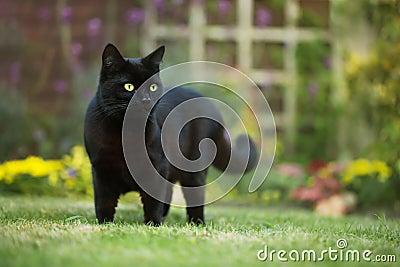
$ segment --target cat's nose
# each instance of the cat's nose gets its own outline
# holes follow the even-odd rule
[[[143,97],[142,99],[142,103],[147,105],[148,104],[150,103],[151,99],[148,97]]]

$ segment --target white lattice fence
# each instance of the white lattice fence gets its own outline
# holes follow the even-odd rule
[[[206,46],[207,41],[231,41],[236,43],[236,66],[261,86],[268,84],[275,84],[282,85],[282,111],[273,113],[278,128],[284,133],[287,148],[291,150],[297,132],[295,124],[297,107],[297,93],[296,48],[299,43],[317,39],[322,40],[330,44],[332,53],[332,76],[339,84],[341,77],[340,44],[336,38],[332,38],[333,33],[332,29],[334,14],[330,13],[330,28],[306,28],[297,26],[299,17],[299,0],[285,0],[283,12],[284,21],[282,26],[276,27],[257,27],[253,23],[255,8],[254,0],[238,0],[234,2],[236,6],[236,23],[232,25],[207,25],[205,6],[199,1],[191,1],[189,8],[189,20],[187,25],[159,24],[157,20],[157,12],[152,2],[147,5],[141,46],[143,54],[155,47],[158,40],[186,40],[189,45],[189,60],[205,60]],[[275,43],[282,44],[284,50],[283,57],[283,68],[273,70],[257,69],[252,65],[253,53],[252,45],[254,42]],[[333,99],[340,97],[340,90],[336,90]]]

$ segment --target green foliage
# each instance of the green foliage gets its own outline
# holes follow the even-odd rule
[[[349,88],[349,97],[352,101],[354,113],[360,119],[364,120],[369,127],[366,129],[372,136],[372,143],[366,152],[370,157],[382,159],[387,162],[395,171],[394,175],[397,181],[394,185],[399,191],[400,177],[399,170],[395,167],[398,163],[400,156],[399,142],[400,138],[400,92],[399,88],[400,80],[400,34],[398,30],[400,23],[400,16],[398,9],[400,2],[396,0],[389,0],[371,1],[362,1],[362,7],[367,18],[376,37],[375,43],[371,47],[369,56],[365,59],[361,58],[356,54],[351,54],[349,58],[347,69]]]
[[[364,207],[369,207],[370,205],[379,206],[394,206],[397,200],[399,200],[396,183],[396,176],[393,176],[393,171],[385,162],[376,160],[369,160],[361,158],[352,161],[348,163],[342,174],[342,182],[345,189],[356,193],[358,200],[359,206]]]
[[[94,94],[94,90],[97,82],[98,70],[98,66],[90,67],[80,72],[75,74],[68,88],[69,89],[68,96],[55,96],[53,100],[52,109],[46,113],[31,101],[30,95],[25,95],[20,91],[8,89],[0,85],[0,92],[3,96],[0,100],[0,123],[4,126],[4,130],[0,132],[0,162],[11,159],[25,157],[29,155],[40,155],[46,158],[51,158],[60,157],[71,149],[75,145],[83,144],[83,125],[85,110],[90,99]]]
[[[34,133],[32,130],[32,126],[26,105],[26,101],[18,92],[1,87],[0,90],[1,95],[0,102],[0,125],[2,125],[2,129],[0,132],[0,161],[10,158],[25,156],[29,150],[29,148],[33,143]]]
[[[335,145],[337,130],[338,109],[334,106],[332,99],[333,90],[336,89],[332,85],[332,78],[330,74],[330,49],[322,40],[298,44],[296,55],[299,83],[297,95],[298,97],[297,126],[299,133],[296,142],[297,153],[309,161],[316,159],[332,159],[336,157],[337,153]]]
[[[290,193],[298,186],[304,181],[303,177],[291,177],[280,173],[273,169],[272,169],[270,173],[265,181],[258,190],[257,193],[259,195],[260,199],[267,202],[272,200],[279,201],[283,201],[287,202],[292,200],[290,197]]]

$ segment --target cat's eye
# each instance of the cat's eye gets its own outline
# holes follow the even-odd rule
[[[125,90],[129,91],[133,91],[134,89],[134,85],[130,83],[128,83],[124,84],[124,86]]]
[[[158,86],[157,84],[152,84],[150,87],[150,91],[154,92],[155,91],[157,90]]]

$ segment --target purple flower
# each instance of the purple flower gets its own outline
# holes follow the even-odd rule
[[[97,18],[93,18],[89,20],[87,24],[87,32],[89,36],[94,37],[98,35],[99,35],[101,29],[102,23],[101,19]]]
[[[319,86],[315,83],[311,83],[309,86],[309,91],[311,95],[316,95],[319,89]]]
[[[173,0],[173,4],[176,5],[181,5],[186,1],[184,0]]]
[[[325,56],[323,59],[323,63],[326,68],[329,69],[331,68],[332,64],[331,58],[329,56]]]
[[[38,16],[40,20],[45,21],[49,20],[51,14],[49,8],[45,7],[40,7],[42,8],[39,8],[38,12]]]
[[[256,24],[260,26],[265,26],[269,25],[272,21],[272,15],[269,9],[265,8],[263,9],[261,9],[257,10],[256,15]]]
[[[67,91],[68,87],[67,82],[64,80],[56,80],[54,83],[54,90],[59,93],[63,93]]]
[[[75,178],[76,174],[77,176],[78,171],[74,169],[68,169],[68,171],[67,172],[69,177],[71,178]]]
[[[164,0],[153,0],[153,3],[157,10],[160,10],[164,8]]]
[[[71,21],[73,12],[72,7],[68,6],[66,7],[64,7],[61,11],[61,18],[63,23],[70,23]]]
[[[9,69],[10,82],[13,84],[17,84],[18,83],[20,79],[21,69],[21,64],[20,62],[16,62],[12,64],[11,65]]]
[[[135,25],[140,23],[143,22],[145,15],[144,10],[139,8],[132,8],[134,9],[129,9],[126,14],[126,19],[129,24]]]
[[[74,57],[78,57],[81,53],[83,48],[82,44],[78,42],[73,42],[71,48],[71,52]]]
[[[218,5],[218,9],[221,14],[225,14],[227,13],[231,10],[232,6],[232,5],[231,1],[227,0],[219,0]]]

